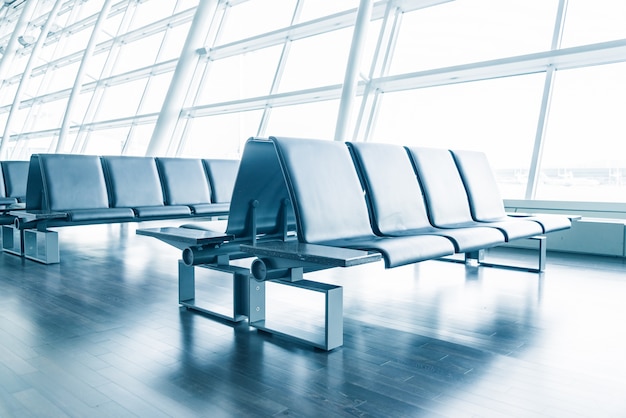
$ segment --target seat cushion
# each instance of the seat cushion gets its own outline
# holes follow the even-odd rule
[[[88,222],[121,221],[132,221],[135,217],[134,212],[129,208],[106,208],[104,209],[84,209],[70,210],[66,211],[68,214],[68,220],[75,222]]]

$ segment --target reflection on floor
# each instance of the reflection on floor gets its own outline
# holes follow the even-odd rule
[[[626,267],[623,260],[549,253],[546,273],[540,274],[433,261],[387,271],[377,264],[315,273],[309,278],[344,286],[344,346],[328,353],[290,342],[249,328],[245,322],[234,326],[177,307],[177,262],[181,252],[156,240],[135,235],[135,225],[60,228],[61,264],[47,266],[6,254],[0,254],[0,417],[82,416],[212,417],[288,415],[292,416],[601,417],[626,416],[626,325]],[[317,326],[319,301],[280,286],[268,287],[269,304],[276,318]],[[519,258],[523,254],[516,250],[496,250],[489,255]],[[220,283],[220,276],[200,277],[198,287]],[[213,285],[206,298],[218,299],[221,287]]]

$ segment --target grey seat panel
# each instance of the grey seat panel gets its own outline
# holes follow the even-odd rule
[[[490,164],[485,153],[477,151],[465,150],[451,150],[452,154],[468,193],[473,219],[480,221],[497,221],[517,219],[539,222],[544,233],[571,228],[571,222],[567,216],[545,214],[519,218],[510,216],[506,213],[501,195]]]
[[[452,155],[448,150],[435,148],[415,147],[407,147],[414,164],[417,174],[423,189],[429,210],[429,216],[434,226],[442,228],[454,228],[472,226],[490,226],[498,229],[504,234],[506,241],[534,236],[543,233],[543,228],[535,222],[527,221],[520,223],[516,221],[480,222],[473,220],[467,193],[463,182]]]
[[[370,222],[368,210],[359,178],[348,148],[344,143],[303,139],[279,138],[271,138],[276,145],[290,190],[296,215],[299,240],[303,242],[366,250],[375,250],[382,253],[388,268],[452,254],[454,250],[452,243],[445,237],[433,235],[419,235],[403,237],[382,237],[374,235]],[[332,167],[332,170],[320,168],[320,161],[324,162],[324,167]]]
[[[44,193],[48,194],[46,200],[49,204],[48,210],[55,211],[90,209],[109,209],[109,202],[105,179],[100,158],[98,156],[57,154],[40,154],[39,159],[43,181]]]
[[[240,162],[239,160],[217,159],[204,159],[203,161],[209,180],[211,191],[211,202],[216,203],[229,203],[231,200],[235,182]]]
[[[207,176],[201,159],[185,158],[157,158],[156,161],[164,191],[166,205],[183,205],[204,204],[211,203],[210,188]]]
[[[4,161],[2,164],[2,172],[1,176],[4,177],[5,196],[14,198],[21,202],[25,201],[26,193],[28,172],[29,166],[29,161]]]
[[[504,243],[504,235],[496,229],[478,226],[472,226],[467,228],[443,229],[433,227],[428,218],[422,191],[406,149],[399,145],[375,143],[349,143],[366,189],[371,210],[374,229],[378,235],[401,236],[420,234],[433,234],[445,236],[454,243],[456,252],[468,252],[495,246]]]

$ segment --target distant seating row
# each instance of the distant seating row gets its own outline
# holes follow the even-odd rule
[[[336,267],[347,267],[384,259],[386,269],[463,252],[475,260],[479,251],[517,239],[534,238],[550,231],[569,228],[569,218],[554,215],[514,218],[506,214],[493,177],[484,154],[464,151],[452,153],[448,150],[367,143],[353,143],[272,137],[268,140],[250,139],[245,147],[234,188],[226,231],[211,231],[210,227],[153,228],[138,230],[137,234],[153,236],[184,251],[179,264],[179,301],[181,305],[235,321],[247,317],[251,326],[328,350],[343,344],[342,287],[304,280],[304,273]],[[265,284],[267,280],[326,294],[326,329],[321,337],[267,322],[265,314]],[[194,265],[234,274],[233,315],[227,316],[200,307],[195,300]],[[255,257],[248,269],[230,265],[230,260]]]
[[[16,218],[15,229],[54,233],[46,228],[63,226],[220,216],[228,214],[231,194],[238,167],[239,160],[118,156],[73,155],[61,154],[34,154],[30,158],[27,184],[25,210],[10,212]],[[58,262],[54,255],[49,259],[47,254],[41,259],[37,256],[28,257],[43,262]],[[14,251],[16,243],[11,241]]]
[[[26,188],[29,163],[28,161],[0,161],[0,205],[8,205],[24,201],[26,196]]]

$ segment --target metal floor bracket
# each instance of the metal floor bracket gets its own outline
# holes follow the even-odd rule
[[[270,321],[266,320],[266,282],[256,280],[250,276],[249,281],[250,298],[249,319],[250,326],[269,333],[281,336],[286,339],[310,345],[328,351],[343,345],[343,288],[339,286],[306,280],[289,281],[281,280],[274,280],[270,282],[316,292],[322,292],[325,296],[325,324],[323,332],[319,334],[278,323],[274,320]]]
[[[183,260],[179,260],[179,304],[189,309],[199,311],[205,314],[227,320],[231,322],[240,322],[248,317],[248,301],[249,269],[230,265],[207,265],[189,266],[184,263]],[[196,300],[195,271],[195,267],[208,269],[232,274],[233,285],[232,300],[232,313],[228,314],[217,312],[215,309],[199,305]]]

